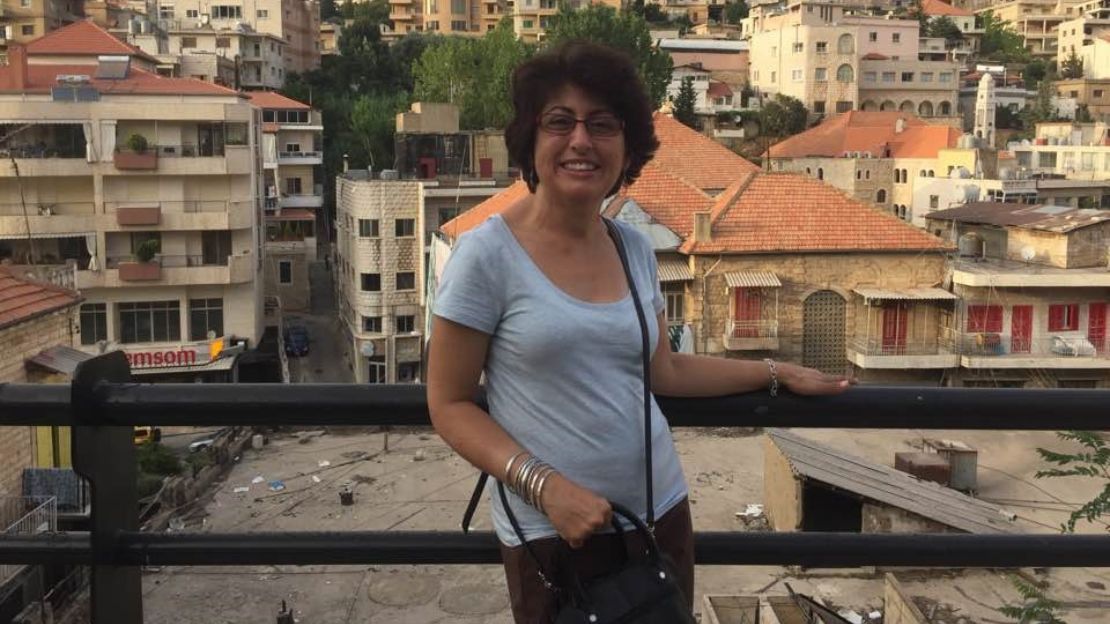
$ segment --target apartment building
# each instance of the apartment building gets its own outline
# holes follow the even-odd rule
[[[745,31],[750,33],[751,85],[764,96],[780,93],[800,99],[812,114],[819,116],[856,110],[911,112],[923,117],[948,116],[954,114],[959,65],[953,60],[932,60],[922,54],[918,22],[865,15],[852,5],[808,0],[792,0],[786,5],[756,5],[746,23]]]
[[[5,129],[3,150],[14,166],[0,177],[0,256],[19,264],[76,265],[76,285],[86,299],[80,309],[80,348],[91,353],[120,348],[129,356],[134,374],[142,379],[197,380],[235,380],[237,352],[257,346],[262,330],[260,235],[258,197],[260,116],[238,92],[197,80],[165,78],[132,65],[128,56],[70,57],[67,64],[40,63],[13,46],[9,65],[0,70],[0,117]]]
[[[948,125],[930,124],[910,113],[853,111],[832,117],[815,127],[772,146],[768,152],[772,170],[796,172],[827,183],[847,193],[855,199],[889,211],[909,221],[914,213],[911,209],[914,185],[922,178],[932,178],[938,175],[936,159],[940,150],[956,147],[962,132]]]
[[[852,371],[865,380],[935,385],[941,383],[943,371],[956,365],[958,356],[946,350],[940,337],[942,313],[955,310],[954,296],[936,287],[944,281],[947,244],[820,181],[797,173],[760,172],[751,164],[707,138],[665,116],[656,115],[656,132],[661,144],[656,158],[645,167],[640,178],[603,207],[604,215],[626,221],[644,233],[655,247],[673,349],[712,355],[752,359],[766,357],[799,362],[838,374]],[[521,182],[502,194],[482,204],[442,228],[453,239],[528,193]]]
[[[391,0],[389,18],[394,24],[392,31],[382,35],[387,39],[399,38],[410,32],[432,32],[468,36],[481,36],[492,30],[506,17],[512,20],[514,31],[519,38],[530,43],[541,41],[554,16],[558,13],[560,2],[555,0]],[[570,0],[563,3],[570,8],[575,9],[594,4],[604,4],[620,10],[621,0]]]
[[[1076,52],[1083,63],[1083,77],[1058,80],[1054,83],[1058,97],[1074,99],[1077,105],[1083,105],[1095,120],[1110,121],[1110,26],[1090,36],[1085,36]],[[1110,19],[1104,18],[1098,21],[1110,25]]]
[[[368,171],[347,171],[337,179],[336,254],[332,264],[341,324],[344,329],[348,347],[346,355],[356,383],[416,383],[425,377],[422,369],[424,313],[424,246],[423,184],[419,181],[374,179]]]
[[[734,92],[738,92],[749,83],[749,49],[747,41],[696,39],[682,38],[684,39],[661,39],[658,46],[670,54],[675,68],[686,65],[699,67],[709,72],[711,80],[724,83]]]
[[[960,247],[951,276],[953,293],[960,297],[958,314],[953,326],[953,340],[960,348],[960,367],[952,373],[952,384],[967,386],[1012,387],[1110,387],[1110,353],[1107,349],[1107,306],[1110,302],[1110,276],[1106,242],[1110,237],[1110,215],[1107,211],[1018,204],[979,203],[929,214],[929,226]]]
[[[260,49],[258,55],[253,55],[255,43],[263,44],[275,40],[285,43],[280,49],[284,74],[307,72],[320,66],[320,53],[317,42],[320,31],[320,9],[318,0],[231,0],[218,4],[205,0],[172,0],[158,3],[156,16],[160,28],[167,32],[182,32],[181,37],[198,36],[184,33],[188,31],[208,30],[230,38],[229,31],[242,34],[257,33],[271,36],[241,42],[241,58],[251,69],[258,68],[266,52]]]
[[[974,12],[968,9],[953,5],[945,0],[921,0],[920,5],[921,12],[928,16],[929,21],[932,22],[941,18],[946,18],[954,23],[963,35],[964,41],[951,47],[956,50],[969,52],[977,50],[984,31],[978,25]]]
[[[990,11],[995,18],[1007,22],[1013,30],[1023,37],[1026,48],[1036,57],[1046,60],[1056,59],[1059,43],[1058,28],[1062,23],[1083,15],[1080,6],[1085,3],[1073,0],[1010,0],[1002,2],[995,2],[987,6],[974,10],[978,16]]]
[[[199,79],[237,89],[279,89],[283,86],[286,75],[284,52],[286,44],[281,38],[269,33],[196,26],[182,20],[163,20],[162,28],[142,28],[143,21],[128,22],[126,28],[113,30],[114,34],[158,60],[158,74],[170,77],[182,77]]]
[[[280,298],[282,308],[288,310],[307,310],[310,303],[309,264],[317,259],[317,224],[324,225],[326,217],[321,214],[323,203],[322,164],[323,125],[320,112],[303,103],[274,92],[257,91],[249,94],[251,103],[262,112],[262,187],[264,191],[265,225],[265,294]]]
[[[339,54],[339,41],[341,37],[342,29],[342,24],[334,22],[321,22],[318,38],[318,47],[322,56],[335,55]]]
[[[26,43],[64,26],[82,20],[84,15],[82,0],[3,0],[0,10],[0,26],[3,30],[0,43],[0,47],[5,47],[9,43]]]
[[[1038,123],[1034,140],[1008,144],[1008,149],[1014,153],[1019,167],[1029,172],[1048,177],[1058,177],[1071,180],[1089,180],[1106,181],[1110,186],[1110,125],[1106,122],[1084,123],[1063,122]]]

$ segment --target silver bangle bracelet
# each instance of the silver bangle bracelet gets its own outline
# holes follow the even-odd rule
[[[537,483],[535,490],[536,505],[534,506],[542,513],[546,513],[542,501],[542,494],[549,477],[556,472],[552,467],[551,469],[544,473]]]
[[[769,391],[770,397],[777,397],[779,386],[779,382],[777,372],[776,362],[772,358],[767,358],[763,361],[767,364],[770,374]]]
[[[506,482],[510,481],[510,478],[512,474],[512,469],[513,465],[517,460],[523,456],[528,454],[527,451],[521,451],[511,456],[506,465],[504,475],[503,481]]]

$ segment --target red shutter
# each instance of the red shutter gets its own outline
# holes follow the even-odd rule
[[[1073,331],[1078,329],[1078,304],[1055,304],[1049,306],[1048,331]]]
[[[1002,306],[988,306],[987,323],[986,331],[992,333],[1001,333],[1003,321],[1003,310]]]
[[[986,306],[976,305],[969,305],[967,309],[967,330],[970,334],[984,331],[986,316]]]

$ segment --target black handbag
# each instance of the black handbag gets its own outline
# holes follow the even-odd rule
[[[616,572],[583,582],[570,568],[561,576],[566,579],[563,587],[551,585],[557,576],[543,571],[542,564],[526,540],[506,497],[503,484],[498,481],[498,492],[507,516],[518,538],[537,565],[544,585],[560,593],[561,605],[554,624],[696,624],[695,620],[667,557],[660,551],[654,537],[654,512],[652,478],[650,344],[647,322],[629,265],[627,255],[620,233],[610,220],[603,219],[609,235],[617,248],[641,329],[646,480],[647,522],[643,521],[635,514],[620,504],[610,501],[613,512],[612,525],[626,546],[624,566]],[[647,546],[646,558],[635,560],[629,555],[618,517],[627,518]],[[475,489],[463,519],[463,531],[467,530],[488,476],[483,472]]]

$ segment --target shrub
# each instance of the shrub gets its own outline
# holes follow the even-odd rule
[[[171,450],[155,442],[145,442],[137,448],[138,467],[141,472],[157,475],[176,475],[181,471],[181,465],[179,459]]]
[[[136,250],[136,256],[140,262],[146,263],[151,261],[160,251],[160,242],[156,239],[148,239],[141,243]]]
[[[148,141],[145,136],[136,133],[129,136],[126,142],[128,149],[136,153],[145,153],[149,146]]]

